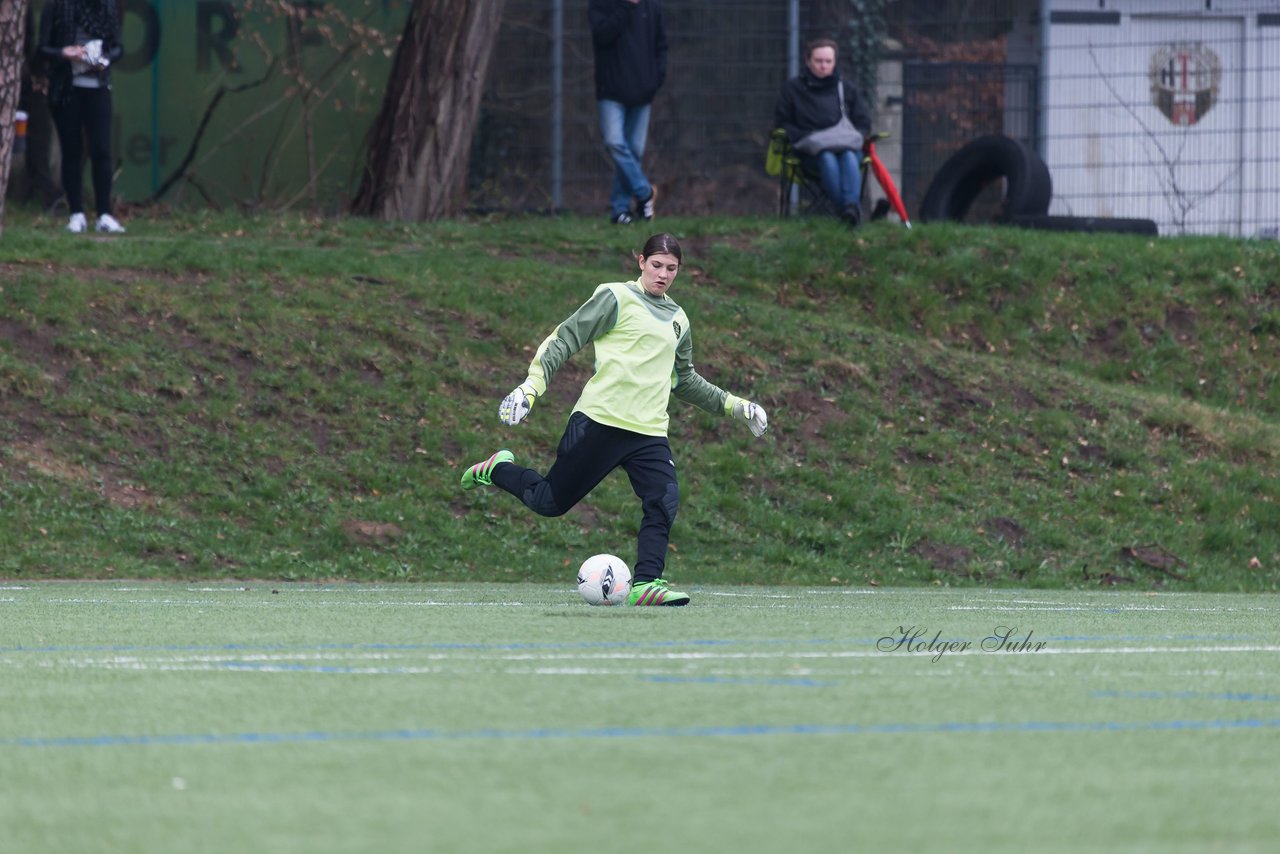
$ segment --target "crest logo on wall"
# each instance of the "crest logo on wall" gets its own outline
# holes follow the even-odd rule
[[[1213,50],[1199,42],[1183,42],[1160,47],[1152,55],[1149,73],[1153,103],[1174,125],[1187,127],[1197,124],[1217,102],[1222,73],[1221,60]]]

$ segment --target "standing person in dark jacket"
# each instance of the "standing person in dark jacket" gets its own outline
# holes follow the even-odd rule
[[[805,70],[784,85],[775,110],[775,124],[785,130],[791,143],[795,145],[813,132],[831,127],[839,122],[842,114],[839,93],[843,89],[845,114],[865,139],[870,132],[870,112],[855,86],[842,80],[836,66],[837,44],[829,39],[818,39],[808,44]],[[856,148],[823,149],[814,155],[801,154],[802,166],[818,174],[825,194],[836,206],[841,218],[854,227],[861,222],[861,198],[860,145]]]
[[[651,221],[655,213],[656,191],[644,172],[642,166],[652,100],[666,78],[667,44],[661,0],[589,0],[589,17],[594,51],[596,92],[601,130],[606,148],[615,163],[615,173],[610,197],[611,221],[617,224],[630,224],[637,215]],[[633,213],[633,198],[637,206]]]
[[[110,65],[122,56],[119,13],[116,0],[48,0],[41,15],[38,53],[49,72],[49,105],[59,137],[61,152],[61,179],[71,214],[66,230],[80,234],[87,229],[83,197],[83,141],[87,135],[97,217],[95,227],[98,232],[119,233],[126,231],[111,213],[112,168],[110,147],[112,114]]]

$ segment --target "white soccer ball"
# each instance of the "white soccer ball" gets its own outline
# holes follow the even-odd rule
[[[579,569],[577,578],[579,594],[590,604],[610,606],[623,603],[630,592],[632,577],[628,565],[614,554],[597,554],[584,561]]]

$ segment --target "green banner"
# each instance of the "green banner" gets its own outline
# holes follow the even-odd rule
[[[115,64],[113,157],[121,166],[115,192],[132,203],[156,197],[167,203],[280,209],[296,205],[328,211],[344,208],[358,182],[366,133],[381,104],[386,79],[407,12],[408,0],[350,0],[326,4],[312,0],[122,0],[124,56]]]

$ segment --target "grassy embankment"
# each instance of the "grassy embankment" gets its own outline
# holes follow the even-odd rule
[[[673,218],[660,224],[684,240],[687,264],[672,293],[693,319],[698,369],[721,387],[754,396],[770,409],[772,431],[756,442],[745,428],[675,402],[672,434],[684,495],[667,574],[679,583],[970,584],[1274,591],[1280,583],[1280,244],[1201,238],[1167,239],[1039,233],[993,228],[873,225],[852,236],[833,222]],[[133,223],[125,238],[71,237],[56,223],[11,211],[0,254],[0,577],[564,580],[586,554],[609,550],[630,558],[637,508],[624,477],[616,475],[565,519],[538,519],[500,492],[460,493],[460,468],[505,445],[533,465],[546,466],[591,359],[583,353],[558,378],[527,424],[512,432],[496,421],[496,403],[520,378],[536,344],[600,282],[632,276],[627,256],[647,234],[580,219],[520,219],[422,225],[203,216]]]

